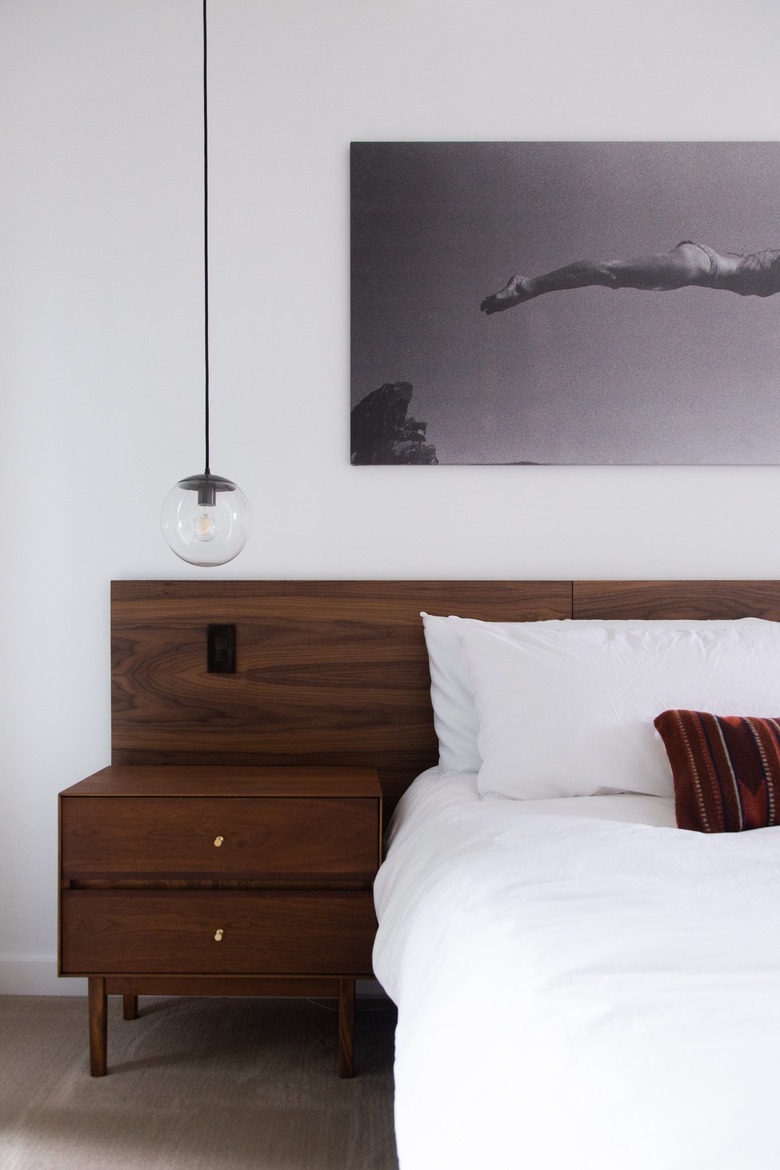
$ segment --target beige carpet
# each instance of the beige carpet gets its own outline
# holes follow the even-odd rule
[[[336,1047],[337,1015],[328,1001],[241,999],[141,999],[139,1020],[123,1021],[120,999],[111,996],[109,1014],[109,1074],[102,1079],[88,1076],[86,1000],[80,998],[0,997],[0,1167],[4,1170],[206,1170],[396,1170],[392,1120],[392,1068],[395,1013],[385,1001],[359,1001],[356,1037],[357,1076],[352,1080],[338,1079]]]

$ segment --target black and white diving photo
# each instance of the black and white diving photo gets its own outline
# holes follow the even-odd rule
[[[358,142],[351,144],[351,459],[353,464],[774,465],[780,460],[780,143],[764,142]]]

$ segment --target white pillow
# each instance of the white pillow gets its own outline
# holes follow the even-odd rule
[[[590,623],[588,628],[561,628],[565,623],[529,623],[502,630],[499,626],[461,627],[463,654],[473,690],[479,727],[478,744],[482,762],[478,779],[478,791],[521,799],[584,795],[608,791],[627,791],[673,796],[672,776],[665,751],[652,722],[666,708],[686,708],[730,715],[780,716],[780,624],[759,619],[741,619],[731,622],[708,622],[671,625],[664,623]]]
[[[485,628],[512,635],[513,631],[523,630],[529,622],[488,622],[456,616],[436,616],[421,612],[429,661],[434,724],[439,743],[439,762],[442,769],[477,774],[482,762],[478,746],[478,725],[473,692],[462,651],[461,636],[466,630]],[[532,623],[536,626],[567,628],[593,624],[590,620],[546,619]]]
[[[435,728],[439,744],[439,762],[441,769],[477,773],[481,763],[477,742],[478,728],[473,693],[463,656],[457,623],[469,619],[441,616],[433,616],[423,612],[422,616],[431,680],[431,696]]]
[[[455,616],[436,616],[422,612],[422,617],[429,662],[434,723],[439,743],[439,762],[442,770],[477,773],[482,763],[478,745],[478,726],[472,687],[462,653],[461,636],[466,630],[485,629],[511,634],[528,628],[571,629],[583,628],[682,629],[732,627],[735,620],[696,621],[567,619],[551,619],[535,622],[487,622]],[[762,619],[737,619],[737,621],[758,621]]]

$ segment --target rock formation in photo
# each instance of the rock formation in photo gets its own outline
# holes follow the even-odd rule
[[[351,411],[351,463],[359,464],[438,464],[435,446],[426,442],[426,423],[406,416],[414,389],[409,382],[386,383],[366,396]]]

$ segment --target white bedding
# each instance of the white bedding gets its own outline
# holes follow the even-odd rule
[[[402,1170],[780,1170],[780,828],[708,836],[675,828],[672,799],[631,794],[525,801],[478,797],[475,776],[430,770],[404,796],[390,829],[388,854],[374,888],[379,924],[374,956],[375,974],[400,1009],[396,1043],[396,1133]]]

